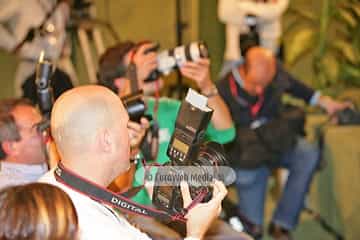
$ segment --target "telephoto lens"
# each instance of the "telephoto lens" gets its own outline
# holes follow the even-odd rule
[[[175,67],[179,67],[183,64],[188,61],[195,61],[201,58],[207,58],[209,54],[208,53],[208,49],[204,42],[194,42],[186,45],[179,46],[173,49],[163,51],[159,53],[158,58],[158,69],[161,73],[165,74],[169,74],[171,70],[175,68]]]
[[[186,62],[191,61],[196,61],[201,58],[209,58],[209,53],[207,45],[202,41],[198,42],[193,42],[189,44],[176,47],[172,49],[165,50],[160,52],[157,57],[158,67],[155,71],[150,74],[146,81],[153,81],[159,78],[160,74],[167,75],[173,70],[180,67]]]

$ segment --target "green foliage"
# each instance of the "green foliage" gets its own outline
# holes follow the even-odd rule
[[[340,85],[345,86],[360,86],[360,1],[356,0],[322,0],[320,14],[315,14],[308,10],[291,7],[290,12],[296,21],[289,25],[285,32],[290,35],[290,42],[286,49],[286,63],[291,66],[302,60],[304,56],[309,55],[313,56],[312,65],[316,81],[314,84],[319,87],[324,88],[336,86]]]

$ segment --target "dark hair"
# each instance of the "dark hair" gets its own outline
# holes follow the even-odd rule
[[[61,189],[52,185],[43,183],[32,183],[32,184],[8,187],[0,191],[0,240],[26,239],[29,240],[37,239],[46,240],[71,240],[76,239],[78,231],[78,217],[74,206],[68,195]]]
[[[21,98],[8,98],[10,99],[6,99],[0,100],[0,160],[4,159],[6,157],[6,153],[4,151],[2,147],[2,142],[5,141],[17,141],[21,140],[21,139],[17,125],[14,117],[11,113],[16,107],[21,106],[29,106],[34,107],[30,100],[25,99]]]
[[[127,67],[124,62],[124,58],[129,51],[136,47],[136,43],[129,41],[119,43],[116,45],[107,49],[104,54],[100,57],[99,64],[98,84],[102,85],[110,89],[117,94],[118,90],[114,83],[114,79],[125,76]]]
[[[52,74],[50,84],[52,88],[54,97],[54,101],[55,100],[63,93],[68,90],[73,88],[74,87],[68,74],[61,70],[57,68],[56,68],[54,73]],[[37,104],[39,101],[38,102],[38,97],[36,81],[36,73],[34,73],[27,78],[26,78],[23,84],[22,85],[22,97],[31,100],[33,104]]]

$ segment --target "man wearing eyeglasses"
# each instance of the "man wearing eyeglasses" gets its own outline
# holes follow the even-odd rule
[[[6,99],[0,101],[0,189],[7,186],[23,184],[35,181],[46,172],[48,168],[46,162],[45,146],[43,142],[42,136],[37,130],[37,125],[42,119],[40,114],[34,106],[28,100],[20,99]]]

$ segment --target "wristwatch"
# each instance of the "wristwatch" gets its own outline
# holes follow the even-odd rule
[[[217,88],[214,84],[209,91],[203,92],[202,91],[202,95],[207,96],[205,97],[210,98],[218,95],[218,93],[219,95],[218,90]]]

